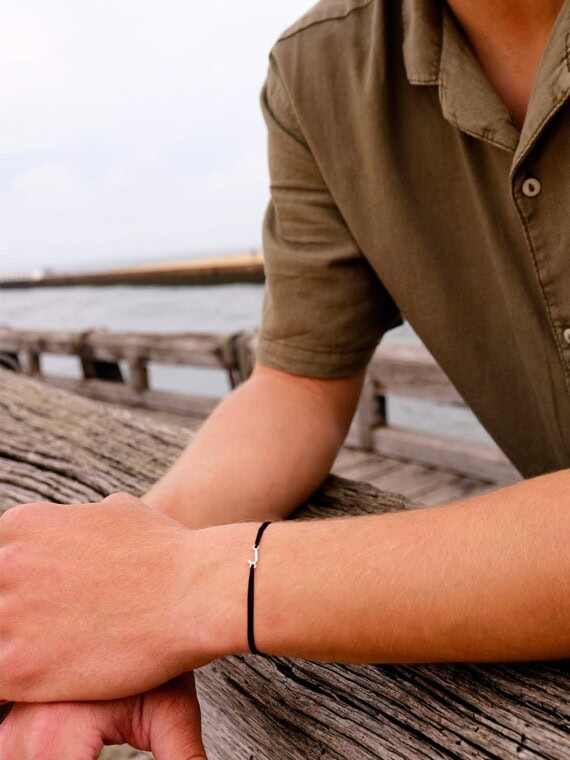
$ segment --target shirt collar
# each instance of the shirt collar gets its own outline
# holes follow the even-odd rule
[[[403,54],[408,80],[413,84],[437,85],[439,81],[441,52],[442,46],[442,9],[439,2],[416,0],[403,0],[402,6],[403,14],[404,31]]]
[[[518,167],[547,123],[570,94],[570,0],[566,0],[548,42],[537,77],[522,132],[515,127],[505,106],[489,84],[462,33],[443,0],[402,0],[404,32],[403,53],[406,72],[409,82],[414,85],[438,85],[442,111],[445,118],[464,132],[514,153],[513,172]]]
[[[536,142],[546,126],[567,100],[570,94],[570,0],[566,0],[548,40],[536,78],[527,113],[513,162],[512,172],[516,171]]]

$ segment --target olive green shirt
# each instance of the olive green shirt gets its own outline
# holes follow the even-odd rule
[[[366,365],[383,334],[406,318],[491,435],[525,477],[570,466],[570,84],[570,0],[563,7],[544,54],[522,132],[515,127],[506,108],[487,81],[446,4],[435,0],[324,0],[282,35],[271,52],[269,73],[261,97],[269,135],[271,199],[263,224],[267,280],[258,352],[258,362],[296,374],[330,378],[351,375]]]

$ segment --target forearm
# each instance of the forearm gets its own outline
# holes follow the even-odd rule
[[[255,576],[255,636],[259,651],[271,655],[353,663],[521,660],[570,657],[570,495],[570,471],[566,470],[468,501],[393,514],[314,521],[276,521],[264,534]],[[191,530],[141,505],[134,497],[119,492],[96,504],[55,505],[48,503],[21,505],[7,512],[0,521],[0,607],[4,621],[0,663],[0,698],[21,702],[105,700],[135,695],[227,654],[247,653],[247,583],[257,522],[244,522]]]
[[[287,522],[271,525],[264,534],[255,579],[255,633],[258,649],[267,654],[340,662],[365,663],[460,661],[488,661],[563,658],[570,655],[570,474],[566,471],[534,479],[468,501],[401,513],[323,521]],[[244,605],[250,549],[257,525],[226,526],[218,536],[224,555],[215,564],[209,593],[224,612],[227,631],[219,636],[228,651],[247,652]],[[230,643],[227,624],[233,619],[234,640]]]
[[[286,377],[281,373],[264,368],[225,399],[204,424],[175,464],[142,498],[146,503],[191,528],[197,528],[246,520],[279,519],[293,511],[318,487],[328,472],[345,435],[358,395],[361,379],[341,381],[322,381]],[[331,402],[336,392],[344,400],[343,385],[353,387],[349,399],[336,402],[336,413],[332,411]]]

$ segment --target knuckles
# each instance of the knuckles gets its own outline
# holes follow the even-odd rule
[[[108,506],[135,506],[140,507],[140,500],[128,492],[118,491],[110,494],[103,499],[101,503],[102,503]]]
[[[26,530],[39,523],[53,508],[52,504],[41,502],[14,506],[6,511],[0,519],[0,541],[4,538]]]
[[[21,760],[22,740],[25,740],[25,760],[46,760],[46,743],[51,744],[49,740],[53,737],[58,725],[57,709],[61,706],[48,704],[42,705],[19,704],[14,707],[4,725],[3,732],[0,732],[0,757],[4,760]]]
[[[33,701],[33,689],[38,687],[39,664],[30,654],[27,648],[17,643],[10,642],[3,645],[0,649],[0,693],[11,702],[24,702]]]
[[[0,520],[0,534],[2,535],[8,533],[22,524],[25,520],[28,513],[28,505],[19,505],[11,508],[5,512]]]

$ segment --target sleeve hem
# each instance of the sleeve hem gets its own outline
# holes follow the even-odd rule
[[[329,351],[321,349],[312,350],[299,347],[265,337],[259,339],[257,343],[256,356],[259,363],[293,374],[333,379],[350,376],[356,374],[367,366],[374,352],[375,348],[344,352],[340,351]]]

